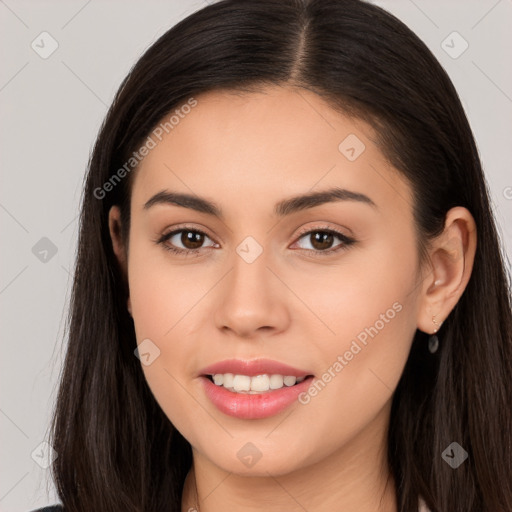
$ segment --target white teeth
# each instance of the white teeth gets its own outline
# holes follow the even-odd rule
[[[296,381],[296,377],[294,376],[285,376],[284,379],[284,384],[287,386],[291,386],[295,385]]]
[[[251,378],[251,383],[250,385],[251,391],[256,391],[260,392],[264,391],[268,391],[270,387],[270,379],[268,375],[264,374],[264,375],[255,376]],[[234,390],[237,390],[236,386]]]
[[[228,373],[224,374],[216,374],[212,375],[214,384],[218,386],[222,386],[231,391],[242,393],[256,394],[273,390],[279,389],[285,386],[289,387],[301,382],[306,378],[304,377],[286,376],[275,374],[270,375],[264,374],[251,377],[250,376]]]
[[[243,375],[235,375],[233,379],[233,388],[237,391],[250,391],[251,389],[251,377]]]
[[[273,389],[279,389],[283,387],[283,385],[284,377],[280,375],[272,375],[270,378],[270,388]]]
[[[228,388],[232,388],[233,386],[233,379],[234,377],[232,373],[227,373],[223,375],[223,383],[224,387]]]

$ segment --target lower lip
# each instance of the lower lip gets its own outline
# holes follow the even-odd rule
[[[307,390],[312,382],[314,376],[309,376],[300,383],[296,385],[258,394],[252,394],[236,393],[228,390],[222,386],[218,386],[204,376],[199,377],[202,382],[207,396],[216,407],[222,412],[228,415],[241,419],[259,419],[269,417],[278,414],[284,410],[297,400],[299,395]]]

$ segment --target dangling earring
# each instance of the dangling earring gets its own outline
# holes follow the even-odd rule
[[[429,351],[433,354],[433,353],[437,352],[439,345],[439,339],[436,333],[442,324],[442,321],[439,325],[435,319],[435,314],[432,318],[433,323],[435,324],[435,328],[433,333],[430,336],[428,342],[428,347]]]

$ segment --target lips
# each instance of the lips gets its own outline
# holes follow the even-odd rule
[[[250,377],[265,374],[277,374],[285,376],[306,377],[314,374],[311,371],[299,369],[280,362],[263,358],[252,360],[233,359],[221,361],[206,367],[200,370],[199,376],[205,376],[209,375],[230,373],[234,374],[250,376]]]
[[[298,401],[299,396],[306,391],[312,383],[314,377],[310,376],[301,382],[293,386],[256,394],[243,394],[233,392],[216,385],[203,375],[200,380],[205,395],[214,406],[223,414],[243,420],[252,420],[263,419],[274,416],[282,412]]]

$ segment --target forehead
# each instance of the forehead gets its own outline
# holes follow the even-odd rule
[[[152,195],[166,189],[213,197],[219,203],[228,205],[245,200],[247,205],[263,200],[273,204],[284,197],[335,186],[374,195],[374,201],[384,203],[391,201],[397,195],[410,200],[410,190],[401,175],[389,165],[376,145],[376,135],[371,126],[359,120],[349,118],[332,109],[322,98],[311,91],[273,86],[256,92],[211,91],[194,97],[196,104],[161,130],[160,140],[153,136],[156,145],[142,161],[134,177],[132,202],[140,206]]]

